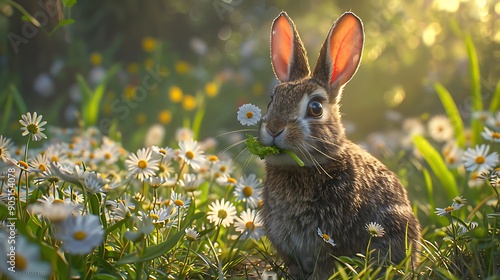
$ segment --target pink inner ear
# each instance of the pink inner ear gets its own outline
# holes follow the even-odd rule
[[[340,85],[344,84],[349,81],[356,71],[360,57],[363,44],[363,33],[360,22],[352,15],[346,15],[337,23],[330,37],[330,56],[332,64],[330,84],[332,84],[338,81]]]
[[[271,57],[273,65],[274,70],[279,80],[283,82],[288,80],[289,76],[289,66],[291,62],[292,55],[293,49],[293,31],[291,26],[286,17],[282,15],[274,21],[271,37]]]

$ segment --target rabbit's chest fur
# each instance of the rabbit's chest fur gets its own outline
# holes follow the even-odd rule
[[[309,270],[311,265],[320,264],[322,260],[330,262],[334,259],[329,254],[351,256],[365,251],[370,236],[364,226],[371,222],[376,222],[384,226],[388,238],[376,240],[374,246],[387,247],[387,243],[394,245],[404,242],[405,223],[416,224],[405,191],[394,174],[377,160],[356,145],[348,143],[336,162],[323,166],[328,172],[330,176],[312,167],[286,167],[266,166],[267,177],[264,184],[263,195],[264,204],[262,212],[267,235],[280,254],[288,257],[290,262],[294,258],[298,259],[303,269]],[[317,234],[318,227],[322,232],[331,236],[337,245],[333,246],[323,241]],[[418,233],[414,234],[418,239]]]

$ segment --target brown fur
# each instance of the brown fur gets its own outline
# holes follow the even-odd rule
[[[370,236],[365,227],[370,222],[380,223],[386,231],[385,236],[371,239],[371,248],[377,249],[382,258],[388,254],[387,258],[394,262],[402,261],[406,255],[407,238],[415,250],[420,236],[420,226],[413,213],[406,191],[399,181],[397,176],[376,159],[358,146],[346,139],[341,121],[338,104],[343,87],[355,73],[359,59],[344,69],[346,74],[337,80],[331,82],[332,62],[326,53],[334,25],[322,47],[316,68],[311,77],[304,71],[297,79],[297,71],[292,68],[290,72],[296,77],[278,85],[275,89],[266,115],[260,127],[259,140],[265,145],[273,145],[294,151],[307,165],[299,168],[286,154],[266,157],[266,179],[264,183],[262,215],[268,238],[289,266],[289,273],[292,277],[302,279],[327,279],[334,267],[334,258],[330,255],[341,256],[353,256],[358,253],[365,253]],[[323,107],[323,116],[319,118],[304,117],[304,107],[313,98],[320,100]],[[337,246],[332,246],[323,241],[316,232],[318,228],[332,237]],[[295,36],[293,46],[305,52],[292,22]],[[302,69],[308,61],[295,56],[291,61]],[[362,39],[355,38],[354,47],[362,47]],[[352,57],[361,56],[361,50],[352,50]],[[354,28],[362,28],[361,21]]]

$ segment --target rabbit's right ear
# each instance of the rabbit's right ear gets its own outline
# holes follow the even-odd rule
[[[301,40],[292,21],[285,12],[281,12],[279,16],[273,22],[271,33],[271,59],[274,72],[280,82],[287,82],[301,79],[306,77],[309,75],[310,71],[305,49]]]
[[[363,26],[361,20],[354,14],[350,12],[346,12],[340,17],[332,27],[320,51],[317,63],[312,76],[320,81],[330,88],[336,89],[339,94],[343,87],[354,75],[358,68],[362,53],[364,38]]]

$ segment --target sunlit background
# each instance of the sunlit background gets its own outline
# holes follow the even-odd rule
[[[58,1],[54,0],[36,1],[0,1],[1,12],[0,83],[2,120],[0,131],[17,129],[19,116],[27,110],[40,112],[51,125],[67,127],[96,125],[102,132],[119,134],[126,148],[134,149],[143,145],[148,130],[153,126],[162,128],[154,138],[161,143],[169,143],[174,139],[177,128],[200,125],[199,140],[239,129],[235,113],[241,104],[250,102],[266,109],[269,94],[276,82],[269,61],[269,30],[273,19],[284,9],[294,21],[307,49],[310,63],[314,65],[322,42],[335,19],[345,11],[355,12],[364,22],[366,37],[362,63],[358,73],[345,90],[342,109],[347,130],[351,138],[363,143],[377,132],[400,128],[405,118],[417,118],[423,120],[430,115],[442,113],[443,109],[432,84],[439,81],[451,92],[464,118],[468,119],[469,71],[465,38],[469,35],[475,45],[479,59],[483,100],[488,103],[498,79],[500,70],[500,3],[492,0],[463,1],[458,0],[412,1],[390,0],[354,1],[245,1],[241,0],[167,1]],[[103,98],[90,100],[87,96],[101,93]],[[221,137],[219,141],[230,143],[235,140]],[[24,10],[35,17],[30,19],[23,14]]]

